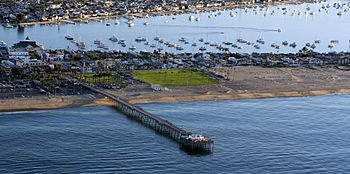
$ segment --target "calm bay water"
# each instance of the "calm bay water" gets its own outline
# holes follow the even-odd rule
[[[350,171],[350,149],[349,145],[350,129],[350,120],[349,95],[333,95],[329,96],[229,101],[150,104],[140,104],[144,109],[161,116],[186,129],[201,132],[215,140],[214,154],[208,155],[189,155],[180,149],[176,143],[131,120],[109,107],[89,107],[62,109],[58,110],[9,113],[0,113],[0,173],[172,173],[345,173]]]
[[[207,51],[220,52],[218,49],[197,41],[202,38],[206,41],[220,45],[225,41],[230,41],[243,48],[239,49],[228,46],[231,52],[298,52],[307,43],[314,43],[315,40],[321,40],[321,43],[316,45],[315,51],[321,52],[338,51],[349,51],[350,41],[349,43],[350,35],[348,31],[350,27],[350,12],[343,12],[348,9],[348,4],[341,9],[333,8],[333,2],[348,3],[349,1],[332,1],[310,4],[269,6],[268,8],[257,8],[255,13],[252,8],[247,12],[243,9],[238,9],[229,11],[215,12],[211,13],[187,14],[172,16],[166,16],[152,17],[148,19],[135,19],[135,27],[128,27],[126,23],[126,19],[108,20],[100,22],[93,22],[86,24],[79,23],[75,25],[68,24],[54,25],[37,25],[25,28],[24,31],[19,31],[15,28],[12,29],[0,27],[0,39],[11,45],[19,40],[23,40],[28,36],[32,39],[41,43],[47,48],[55,49],[62,48],[66,48],[77,49],[75,45],[64,38],[67,34],[73,36],[76,40],[85,42],[87,49],[93,50],[98,49],[93,43],[96,39],[100,40],[112,50],[116,50],[129,51],[130,47],[135,46],[137,51],[152,51],[160,47],[169,52],[199,52],[201,46],[207,47]],[[238,38],[257,44],[255,40],[262,38],[267,42],[263,45],[260,44],[261,49],[256,49],[251,45],[236,43]],[[166,42],[173,43],[181,46],[184,50],[180,51],[166,46],[153,40],[154,37],[159,37]],[[126,48],[120,45],[107,40],[114,35],[119,39],[126,40]],[[149,45],[135,42],[135,38],[140,36],[145,38],[149,41]],[[282,45],[283,40],[289,43],[296,42],[297,48]],[[332,49],[328,48],[331,40],[340,40]],[[199,17],[199,21],[189,21],[190,15]],[[187,44],[177,41],[183,36],[189,43]],[[279,50],[271,47],[274,43],[281,46]],[[330,6],[328,10],[322,9],[322,6],[327,6],[328,3]],[[120,21],[120,25],[114,25],[115,21]],[[148,21],[150,25],[143,25],[144,21]],[[191,43],[197,43],[198,47],[193,47]],[[288,8],[285,15],[282,8]],[[230,16],[230,12],[234,13],[235,18]],[[342,16],[336,15],[342,10]],[[156,47],[154,48],[150,47],[153,43]],[[106,26],[107,23],[111,23],[111,26]],[[276,32],[279,28],[282,32]],[[297,15],[300,10],[301,14]],[[272,16],[272,11],[275,11]],[[210,15],[214,17],[209,18]]]

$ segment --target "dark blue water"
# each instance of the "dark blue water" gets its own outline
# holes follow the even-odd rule
[[[179,149],[178,145],[169,139],[165,138],[120,114],[112,108],[106,107],[93,107],[73,108],[57,110],[10,113],[0,113],[0,173],[345,173],[350,171],[350,105],[350,95],[333,95],[331,96],[229,101],[195,102],[187,103],[144,104],[140,105],[148,111],[164,117],[183,128],[208,135],[215,140],[214,154],[208,155],[190,155]]]

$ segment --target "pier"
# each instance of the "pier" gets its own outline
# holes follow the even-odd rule
[[[115,102],[115,107],[121,112],[126,115],[130,118],[141,123],[147,127],[148,127],[163,135],[172,139],[180,144],[180,147],[191,152],[213,152],[214,141],[208,138],[201,135],[192,135],[192,133],[180,128],[168,121],[162,118],[152,114],[145,111],[139,107],[129,103],[123,99],[98,88],[91,86],[86,83],[80,83],[80,85],[90,90],[109,98]]]

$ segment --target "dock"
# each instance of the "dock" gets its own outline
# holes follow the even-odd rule
[[[109,93],[97,87],[92,86],[87,83],[80,83],[81,86],[109,98],[115,102],[115,106],[117,110],[118,110],[130,118],[141,123],[146,126],[154,130],[162,135],[170,138],[179,143],[181,148],[190,152],[209,152],[209,153],[213,152],[214,141],[208,138],[201,135],[197,135],[178,127],[167,120],[157,116],[145,111],[139,107],[129,103],[125,100],[119,97]]]

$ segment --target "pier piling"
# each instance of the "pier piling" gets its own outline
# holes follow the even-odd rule
[[[191,133],[184,130],[176,126],[170,122],[162,118],[152,114],[145,111],[141,108],[137,106],[133,105],[122,99],[116,96],[106,92],[102,90],[91,86],[85,83],[80,83],[80,85],[90,90],[105,96],[109,98],[115,102],[115,106],[118,110],[126,115],[130,118],[143,124],[148,127],[165,136],[170,138],[179,143],[182,148],[195,152],[196,151],[203,152],[201,151],[212,152],[213,150],[213,146],[214,142],[211,139],[196,135],[197,136],[191,136]]]

